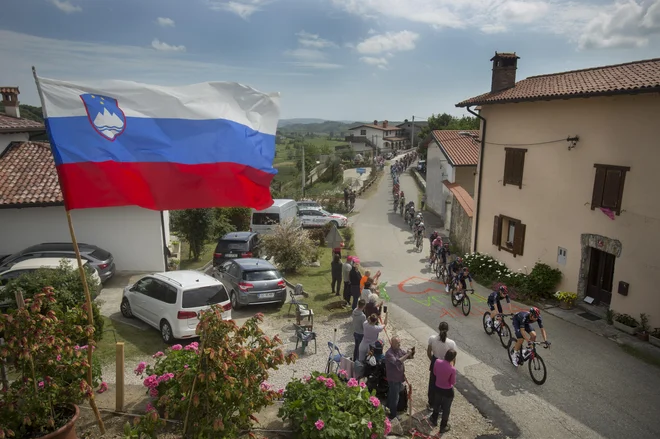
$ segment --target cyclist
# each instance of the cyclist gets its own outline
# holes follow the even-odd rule
[[[403,191],[402,190],[400,194],[399,203],[402,216],[404,213],[405,200],[405,196]]]
[[[433,246],[433,242],[439,237],[439,233],[438,232],[434,230],[429,237],[430,247],[430,253],[429,257],[432,263],[433,261],[433,257],[435,253],[435,249]]]
[[[456,276],[459,272],[461,270],[463,261],[461,257],[457,257],[456,259],[449,264],[448,268],[449,272],[452,276]]]
[[[415,236],[416,240],[419,239],[423,246],[423,238],[425,231],[425,226],[423,222],[419,222],[420,223],[415,226],[416,228]]]
[[[417,213],[413,222],[413,226],[412,228],[414,233],[416,234],[418,230],[419,226],[423,221],[422,215],[420,211],[419,213]]]
[[[442,239],[440,237],[440,241],[436,250],[437,258],[440,258],[443,266],[447,266],[447,255],[451,255],[448,242],[443,243]],[[435,241],[434,244],[435,246]]]
[[[536,332],[532,329],[531,324],[536,322],[541,330],[545,345],[549,347],[549,343],[547,340],[547,334],[544,328],[540,314],[540,310],[536,307],[531,307],[528,312],[523,311],[514,315],[513,320],[514,333],[516,338],[516,342],[515,345],[509,354],[513,363],[516,367],[520,364],[522,356],[521,355],[521,348],[524,340],[530,343],[536,341]]]
[[[461,299],[463,290],[467,289],[467,281],[469,280],[471,289],[473,285],[472,283],[473,281],[469,272],[468,267],[463,267],[462,271],[458,274],[457,279],[457,284],[456,299],[459,300]]]
[[[502,314],[503,310],[501,300],[505,299],[508,305],[509,314],[512,314],[512,307],[509,295],[508,294],[508,289],[505,285],[501,285],[496,291],[491,292],[488,298],[487,302],[490,308],[490,311],[494,311],[496,305],[498,310],[498,314]],[[502,316],[498,315],[493,324],[492,320],[488,322],[489,326],[494,325],[494,328],[497,329],[501,322],[501,317]]]

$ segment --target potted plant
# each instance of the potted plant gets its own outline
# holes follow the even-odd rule
[[[0,350],[0,360],[6,360],[14,377],[6,391],[0,393],[0,437],[64,439],[76,438],[75,425],[79,412],[77,405],[92,395],[92,389],[84,379],[88,368],[86,350],[79,347],[75,340],[94,332],[94,327],[68,324],[72,321],[79,321],[84,311],[80,308],[70,308],[62,315],[57,305],[53,289],[49,287],[25,301],[25,306],[0,316],[0,332],[4,332],[5,343]]]
[[[635,335],[637,331],[638,333],[639,324],[636,319],[631,316],[627,314],[617,314],[614,321],[614,327],[618,329],[631,335]]]
[[[660,328],[656,328],[650,333],[649,342],[655,346],[660,348]]]
[[[168,264],[168,271],[174,271],[178,270],[179,266],[179,260],[177,259],[169,259]]]
[[[649,341],[649,333],[650,329],[648,315],[644,313],[640,313],[640,321],[639,332],[636,334],[639,339],[643,341]]]
[[[607,324],[612,325],[613,325],[616,314],[612,309],[608,309],[606,312],[606,320]]]
[[[571,292],[557,291],[554,296],[559,300],[559,307],[563,309],[569,310],[574,308],[577,298],[577,294]]]

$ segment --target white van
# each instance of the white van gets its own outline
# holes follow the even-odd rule
[[[275,226],[286,221],[298,221],[298,209],[297,202],[292,199],[274,199],[272,205],[265,209],[257,211],[253,209],[251,218],[250,231],[262,234],[267,234],[271,232]]]

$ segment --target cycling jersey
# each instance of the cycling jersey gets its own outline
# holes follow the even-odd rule
[[[467,288],[466,281],[466,279],[470,281],[471,284],[472,280],[472,279],[470,274],[468,273],[467,275],[462,272],[458,275],[457,279],[458,281],[464,289]]]
[[[523,338],[521,331],[522,327],[529,335],[533,330],[530,324],[535,323],[530,320],[530,316],[529,312],[522,311],[514,315],[513,320],[514,333],[518,339]],[[542,320],[540,315],[536,322],[539,326],[539,328],[543,328]]]
[[[437,251],[437,255],[442,258],[443,264],[446,264],[447,260],[447,256],[451,254],[448,248],[444,247],[445,246],[440,246]]]
[[[501,298],[498,291],[494,291],[488,296],[488,300],[487,302],[489,306],[491,311],[493,311],[495,307],[496,304],[497,306],[499,314],[503,313],[501,302],[502,299],[506,299],[506,302],[510,304],[510,299],[508,295],[505,295],[504,298]]]
[[[433,232],[430,236],[429,239],[431,242],[432,244],[438,237],[439,239],[439,234],[437,232]]]
[[[461,264],[459,264],[455,259],[454,261],[450,263],[449,268],[450,271],[456,273],[461,269]]]
[[[423,235],[425,229],[423,228],[425,227],[417,227],[416,232],[419,235]]]

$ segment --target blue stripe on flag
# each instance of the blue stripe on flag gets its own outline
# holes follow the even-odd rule
[[[239,123],[222,119],[209,120],[133,118],[126,118],[125,131],[112,141],[106,139],[96,131],[87,116],[47,118],[46,122],[54,147],[54,153],[56,165],[77,163],[113,161],[118,162],[137,162],[150,163],[167,162],[193,165],[229,162],[241,164],[275,175],[278,171],[272,167],[275,151],[275,136],[259,132]]]

